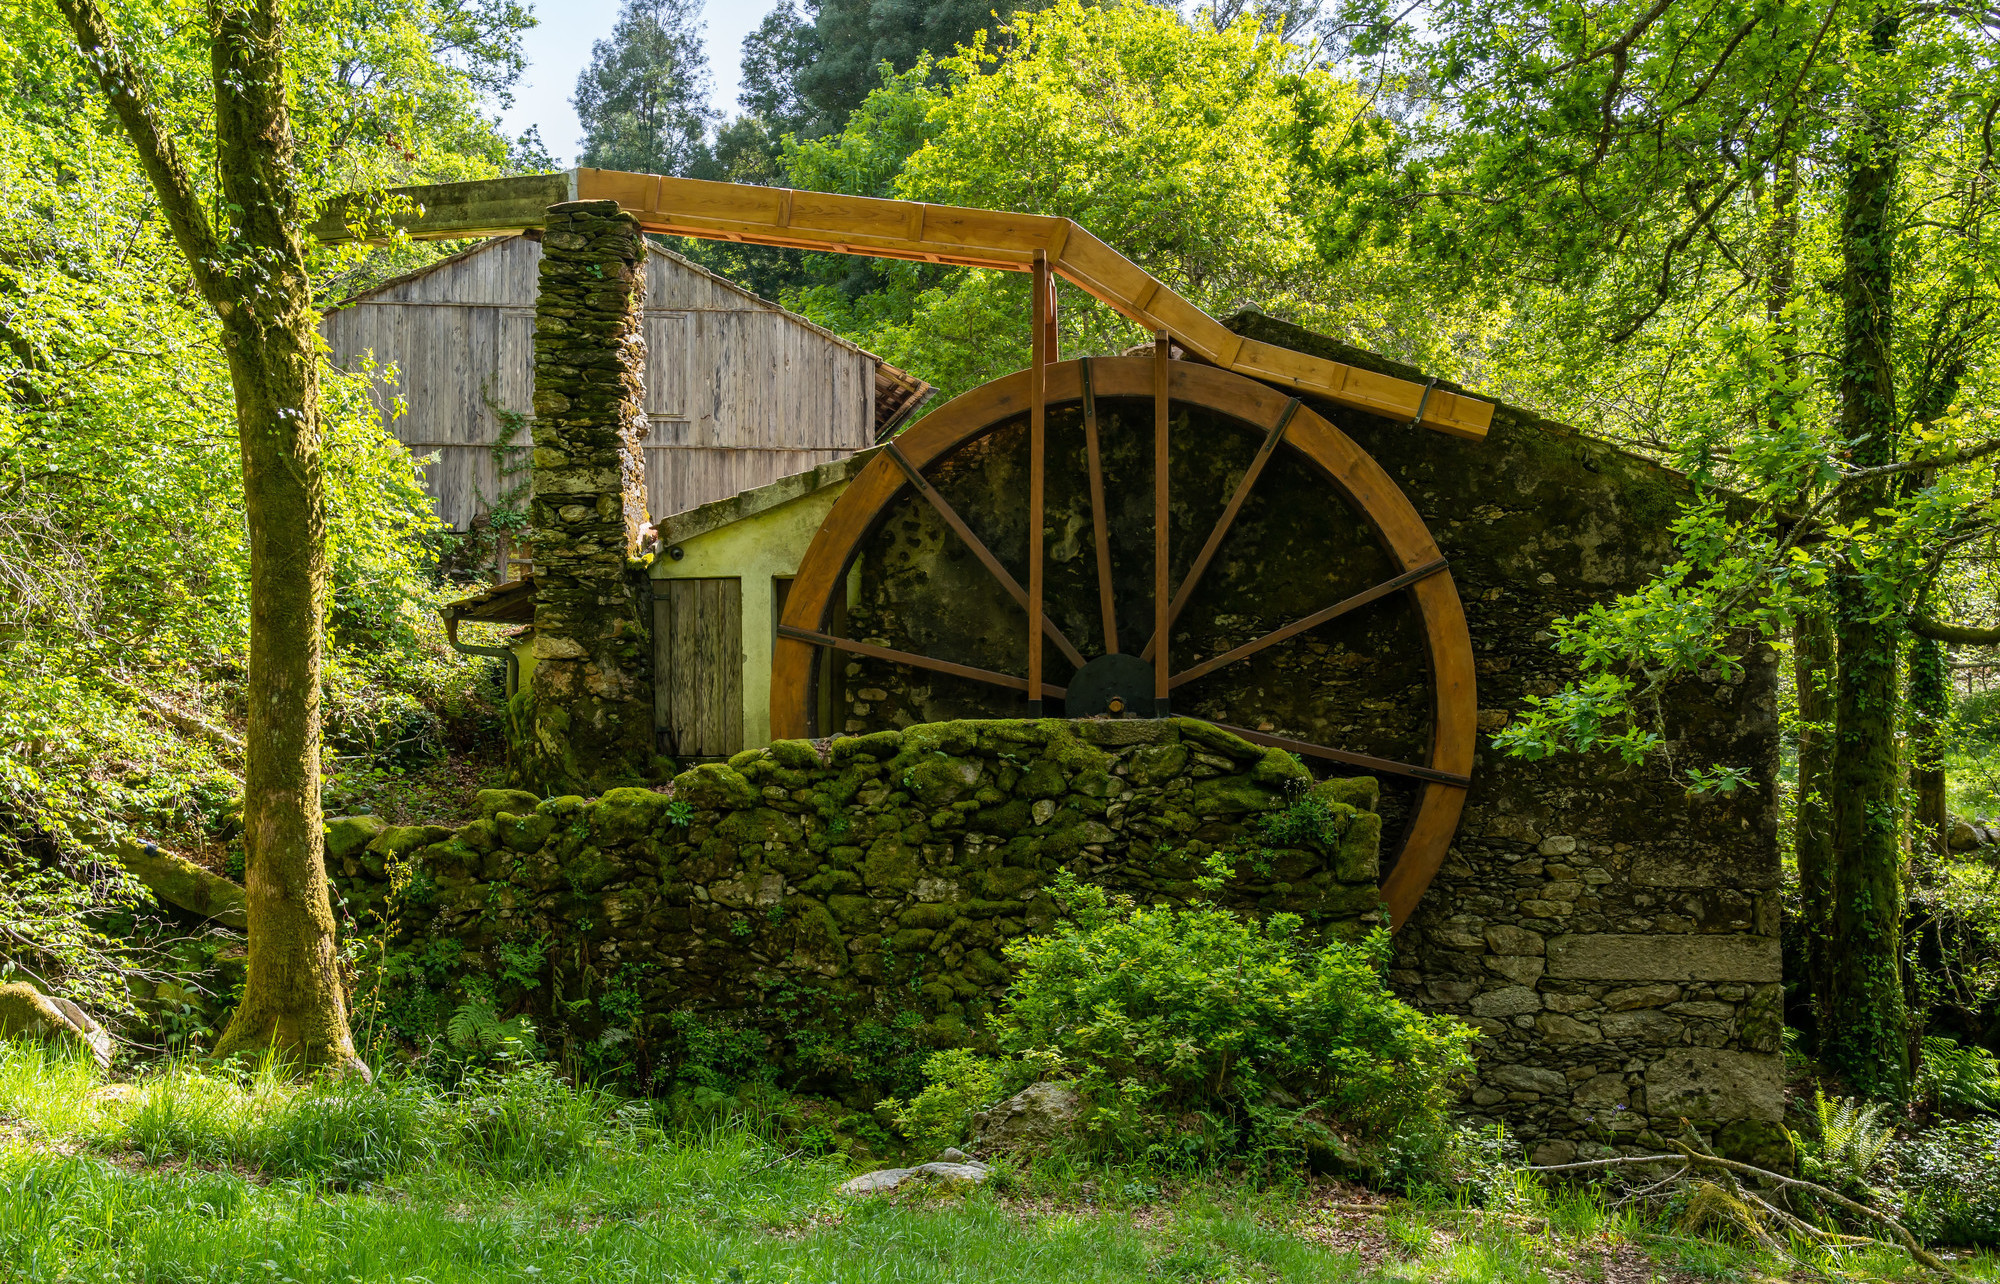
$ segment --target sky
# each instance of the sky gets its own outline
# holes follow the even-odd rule
[[[514,105],[502,113],[503,126],[511,138],[532,125],[538,127],[545,146],[563,165],[574,163],[582,130],[570,102],[579,75],[589,60],[593,43],[609,35],[618,15],[619,0],[535,0],[533,6],[540,20],[523,43],[529,64],[514,92]],[[735,115],[740,69],[741,41],[774,6],[774,0],[707,0],[704,17],[706,46],[713,84],[712,104],[726,115]]]

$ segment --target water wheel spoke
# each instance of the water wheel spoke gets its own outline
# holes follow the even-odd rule
[[[1090,501],[1096,557],[1098,588],[1106,654],[1119,653],[1109,536],[1109,514],[1106,503],[1101,453],[1090,360],[1084,357],[1079,364]]]
[[[1228,723],[1214,722],[1213,725],[1255,743],[1299,754],[1366,768],[1377,772],[1408,777],[1429,782],[1465,787],[1470,785],[1469,777],[1436,770],[1429,767],[1334,748],[1296,739],[1253,730]]]
[[[1166,616],[1166,627],[1171,628],[1199,583],[1266,465],[1274,453],[1301,404],[1300,399],[1293,398],[1266,434],[1262,443],[1240,479],[1231,497],[1169,605]],[[1158,634],[1148,640],[1142,652],[1142,658],[1151,660]]]
[[[781,624],[777,628],[779,636],[856,655],[929,670],[1023,692],[1029,689],[1028,681],[1021,677],[808,630]],[[1065,688],[1042,683],[1042,695],[1046,698],[1064,698]]]
[[[1029,595],[943,497],[930,484],[892,439],[882,448],[904,473],[911,485],[933,508],[948,526],[1024,610],[1029,609]],[[1042,632],[1078,669],[1087,661],[1050,617],[1043,615]]]
[[[1255,654],[1317,626],[1368,604],[1446,569],[1448,562],[1440,558],[1381,583],[1243,645],[1195,665],[1172,678],[1171,685],[1176,687]]]

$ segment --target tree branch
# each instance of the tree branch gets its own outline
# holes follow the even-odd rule
[[[133,144],[159,198],[164,215],[205,299],[220,312],[232,304],[221,278],[222,251],[207,218],[195,184],[147,94],[139,72],[121,48],[96,0],[55,0],[73,32],[85,64],[92,71]]]

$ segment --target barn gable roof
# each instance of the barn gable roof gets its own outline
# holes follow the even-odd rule
[[[877,441],[885,439],[929,399],[933,389],[931,384],[889,363],[872,352],[804,316],[763,297],[680,253],[649,240],[648,251],[662,256],[726,292],[736,295],[759,309],[771,311],[831,343],[865,357],[874,363],[875,433]],[[415,270],[385,280],[346,297],[326,309],[327,314],[373,302],[447,268],[491,252],[516,237],[492,237]],[[522,234],[539,240],[539,233]]]

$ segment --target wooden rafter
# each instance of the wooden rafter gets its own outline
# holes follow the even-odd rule
[[[1471,397],[1339,363],[1240,337],[1068,218],[578,168],[565,174],[527,176],[360,195],[333,202],[312,229],[324,241],[458,238],[540,227],[546,207],[556,200],[615,200],[649,231],[695,237],[1027,272],[1040,252],[1053,272],[1150,331],[1166,331],[1189,352],[1222,368],[1392,419],[1420,420],[1423,426],[1460,437],[1483,438],[1491,422],[1493,405]]]

